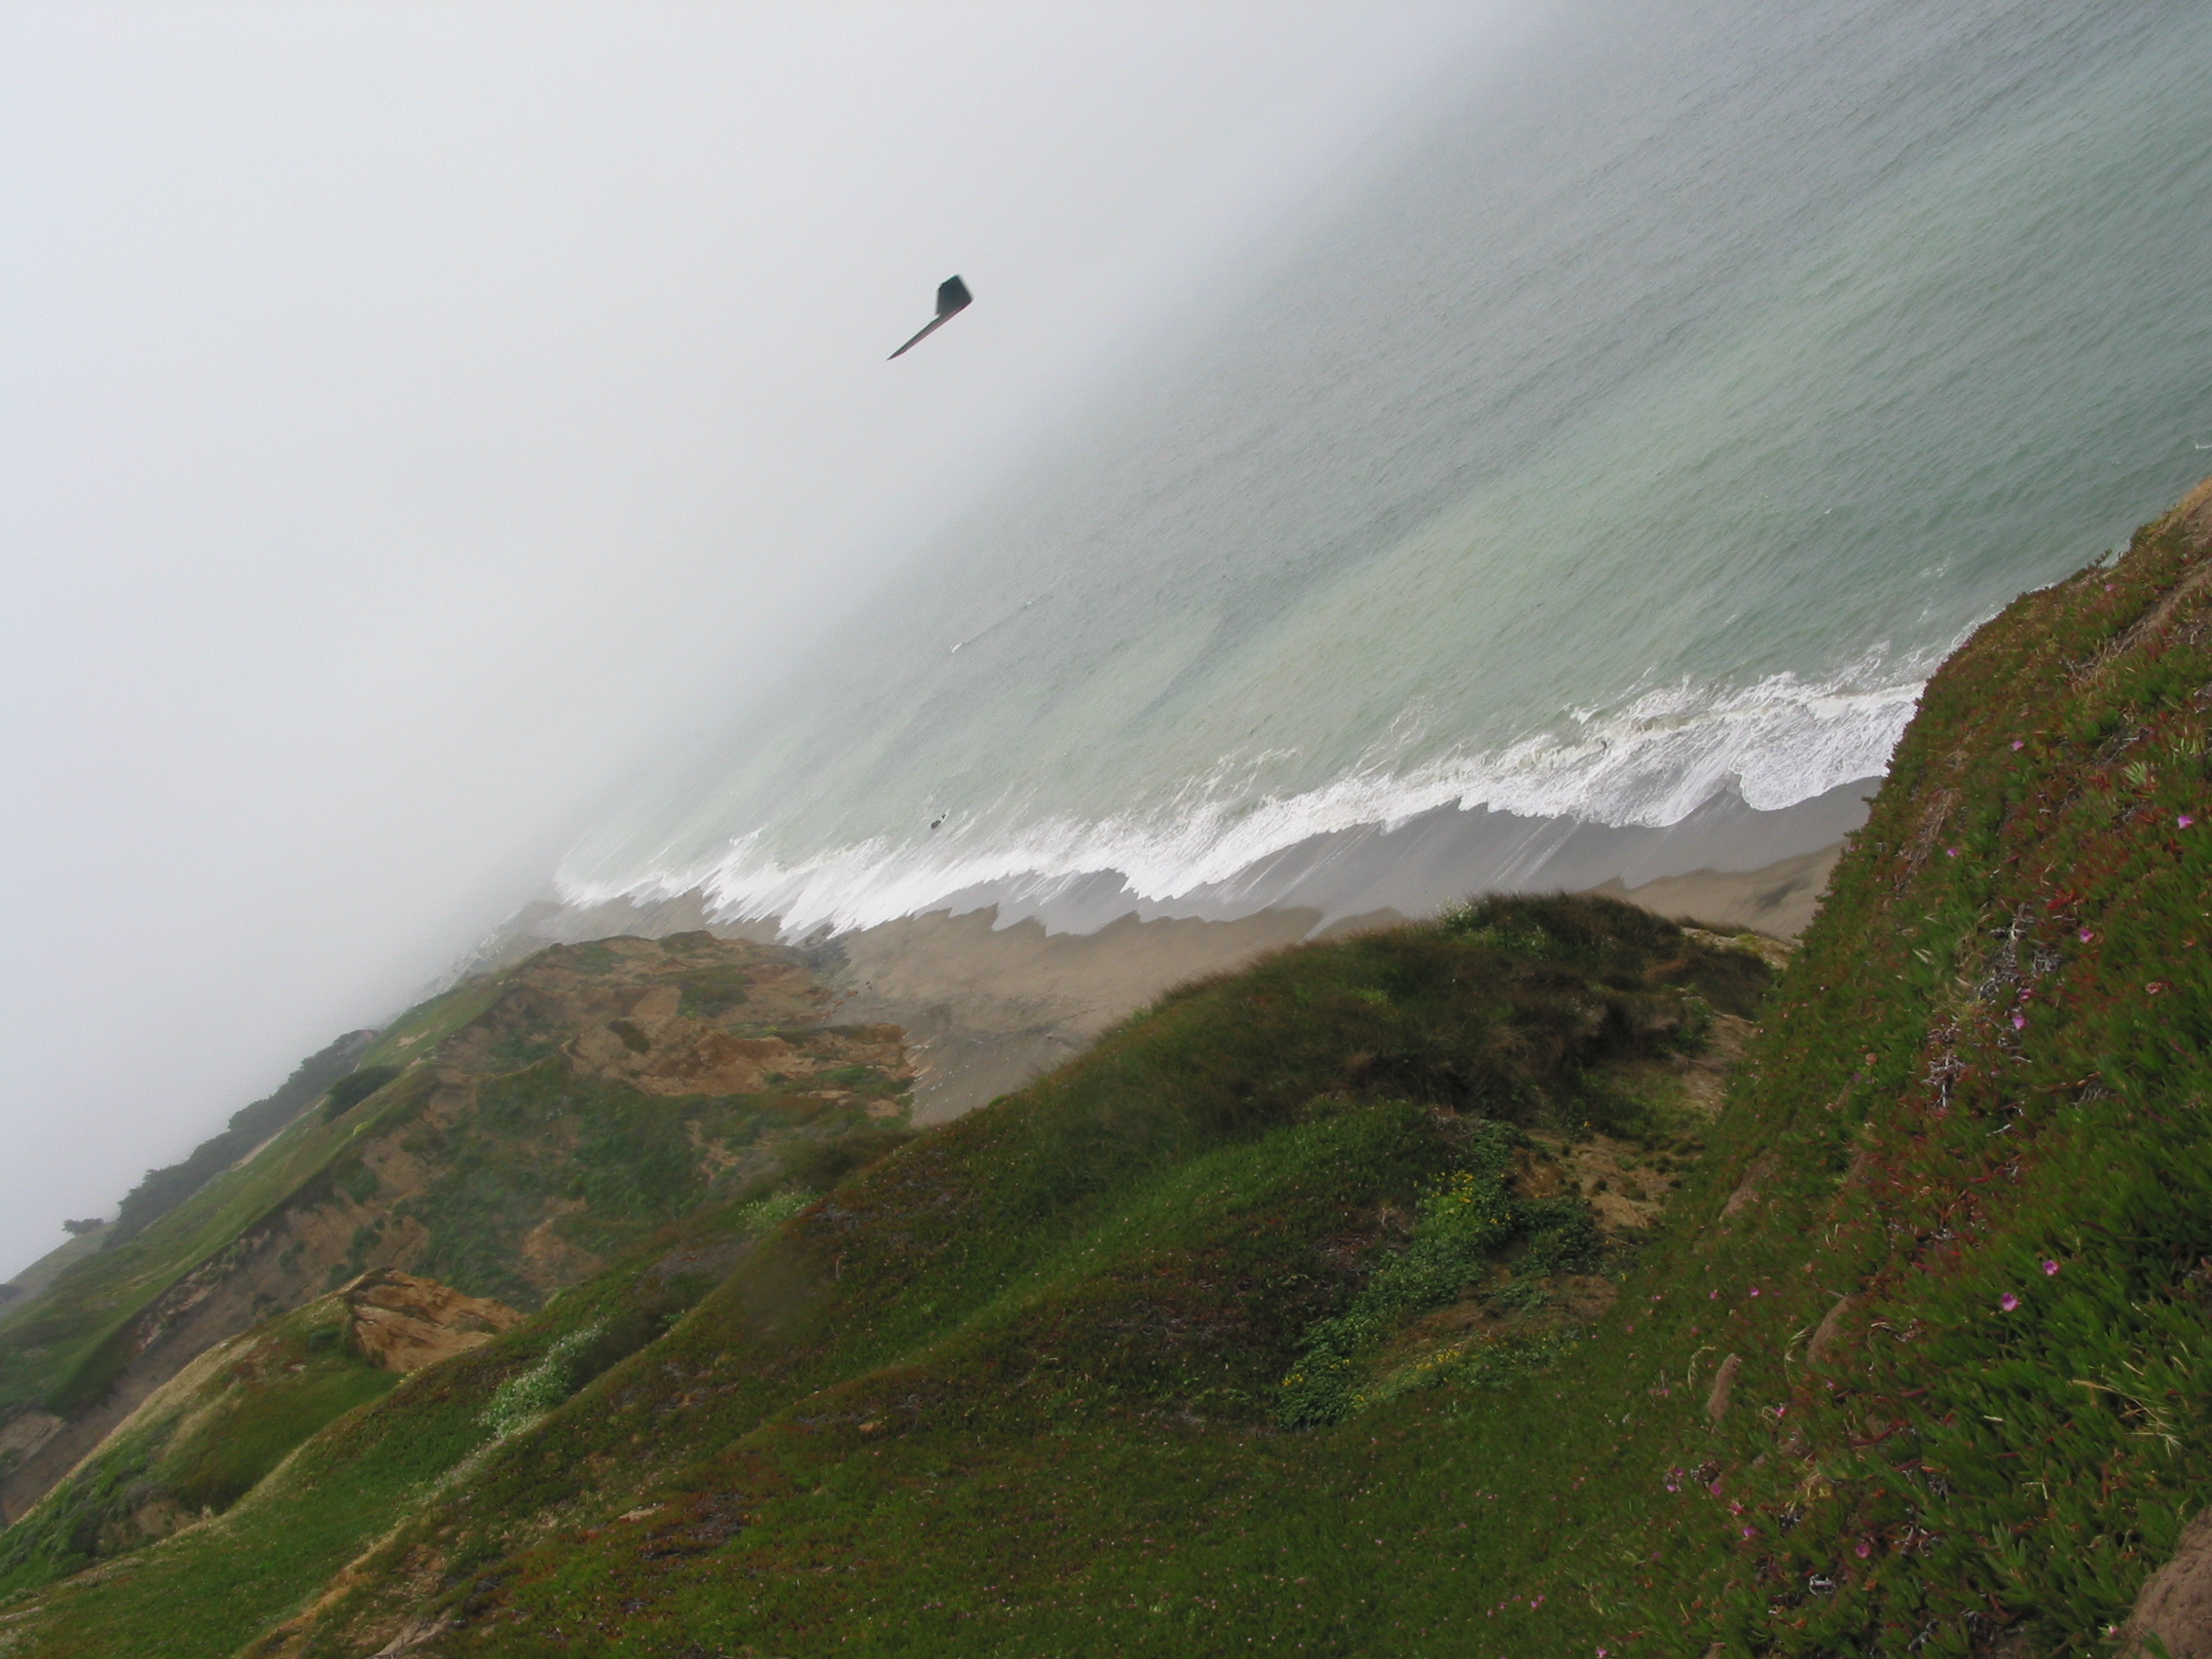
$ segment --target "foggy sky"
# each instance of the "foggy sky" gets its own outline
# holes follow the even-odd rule
[[[0,1092],[0,1277],[61,1241],[61,1218],[105,1214],[146,1167],[177,1159],[334,1034],[385,1018],[541,884],[577,828],[671,741],[726,718],[834,627],[843,608],[1112,382],[1116,367],[1228,284],[1311,198],[1371,161],[1444,68],[1495,51],[1535,3],[1084,6],[86,4],[0,12],[0,898],[8,940]],[[977,303],[896,366],[882,358],[929,316],[937,282],[959,271]]]

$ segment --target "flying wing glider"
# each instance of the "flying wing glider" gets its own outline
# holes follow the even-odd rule
[[[937,315],[931,322],[890,355],[893,359],[909,350],[972,303],[973,296],[960,276],[956,274],[939,286],[937,301]]]

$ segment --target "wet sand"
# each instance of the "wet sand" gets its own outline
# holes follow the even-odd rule
[[[1107,1028],[1181,982],[1239,968],[1273,948],[1402,923],[1408,914],[1392,906],[1334,917],[1316,904],[1269,908],[1238,917],[1143,916],[1130,909],[1086,932],[1052,930],[1035,913],[1009,919],[996,904],[956,912],[948,907],[809,942],[803,948],[840,998],[834,1017],[846,1021],[888,1021],[905,1027],[918,1061],[915,1121],[927,1124],[946,1121],[1074,1056]],[[1841,848],[1836,844],[1750,870],[1700,869],[1627,885],[1617,878],[1584,889],[1618,896],[1666,915],[1788,938],[1809,922]],[[695,894],[648,906],[535,907],[516,922],[535,924],[507,938],[497,959],[510,959],[554,939],[579,940],[620,934],[653,937],[703,927],[721,935],[773,939],[773,923],[714,924]]]
[[[1587,890],[1621,897],[1670,918],[1690,919],[1724,928],[1748,929],[1782,939],[1794,939],[1811,923],[1843,847],[1840,843],[1747,872],[1702,869],[1652,880],[1630,889],[1616,878]]]
[[[905,1027],[918,1066],[914,1119],[922,1124],[945,1121],[1075,1056],[1106,1028],[1177,984],[1235,968],[1313,935],[1322,918],[1311,908],[1270,911],[1232,920],[1122,917],[1091,933],[1051,933],[1032,916],[1002,927],[995,907],[956,916],[940,910],[837,938],[831,982],[847,999],[839,1017],[896,1022]]]
[[[1407,921],[1403,912],[1387,908],[1327,921],[1318,909],[1299,906],[1226,920],[1124,916],[1088,934],[1051,933],[1033,916],[1001,927],[996,909],[910,917],[836,939],[832,981],[848,998],[842,1017],[889,1020],[906,1027],[919,1061],[915,1121],[941,1123],[1076,1055],[1103,1030],[1179,983],[1241,967],[1264,953],[1312,938],[1338,937]],[[1809,922],[1841,848],[1837,845],[1750,871],[1700,870],[1626,888],[1616,879],[1596,888],[1670,916],[1790,939]]]
[[[922,1124],[948,1120],[1074,1056],[1111,1025],[1181,982],[1240,967],[1271,949],[1431,915],[1480,891],[1592,891],[1622,897],[1665,915],[1790,938],[1809,924],[1848,831],[1863,821],[1871,779],[1770,814],[1722,795],[1677,825],[1646,830],[1443,807],[1405,822],[1315,836],[1211,887],[1163,903],[1142,900],[1116,871],[1025,885],[1017,881],[952,895],[927,912],[805,941],[800,947],[839,997],[837,1019],[897,1022],[907,1030],[919,1063],[914,1115]],[[695,892],[643,905],[617,902],[580,908],[546,901],[521,911],[469,964],[476,971],[516,959],[549,942],[624,935],[652,937],[704,928],[720,936],[777,940],[775,919],[718,922],[705,896]]]

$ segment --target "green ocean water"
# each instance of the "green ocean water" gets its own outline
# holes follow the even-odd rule
[[[2177,4],[1563,5],[1510,57],[1462,72],[1390,161],[1272,248],[1208,325],[1163,336],[1113,393],[871,599],[789,694],[746,711],[616,812],[567,859],[559,884],[576,902],[705,888],[727,914],[781,915],[792,929],[871,923],[961,896],[1042,893],[1110,870],[1129,893],[1167,907],[1309,837],[1452,807],[1612,825],[1673,825],[1720,793],[1773,810],[1879,772],[1932,665],[2012,596],[2098,557],[2212,466],[2212,8]]]

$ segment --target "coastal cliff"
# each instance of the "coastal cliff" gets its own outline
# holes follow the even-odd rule
[[[469,1294],[529,1309],[599,1272],[642,1235],[710,1200],[775,1185],[796,1143],[878,1145],[903,1121],[909,1068],[896,1028],[825,1024],[829,996],[793,951],[701,935],[549,949],[424,1004],[385,1031],[291,1127],[141,1229],[70,1266],[0,1330],[0,1516],[13,1522],[174,1376],[210,1349],[367,1272],[419,1272]]]
[[[894,1148],[903,1050],[882,1026],[768,1039],[686,984],[806,999],[802,961],[703,937],[562,947],[395,1026],[368,1062],[411,1067],[304,1138],[466,1092],[439,1132],[491,1116],[504,1077],[588,1078],[635,1104],[600,1131],[621,1145],[701,1145],[679,1204],[615,1206],[590,1226],[542,1207],[491,1228],[497,1271],[431,1242],[324,1267],[416,1269],[530,1315],[346,1406],[214,1517],[147,1513],[123,1561],[38,1577],[0,1604],[0,1655],[320,1655],[1179,1652],[2041,1655],[2212,1651],[2194,1616],[2212,1448],[2212,486],[2099,564],[2013,603],[1938,672],[1797,948],[1588,898],[1488,899],[1423,923],[1297,946],[1161,997],[1051,1074]],[[684,1081],[806,1095],[837,1129],[750,1164]],[[485,1022],[535,974],[571,989],[560,1035]],[[42,1372],[49,1413],[99,1346],[89,1327],[71,1363]],[[523,1241],[545,1226],[577,1256],[537,1267]],[[597,1142],[547,1140],[547,1182]],[[619,999],[590,990],[587,958],[624,976]],[[330,1319],[318,1285],[284,1317]],[[395,1058],[411,1030],[437,1066]]]

